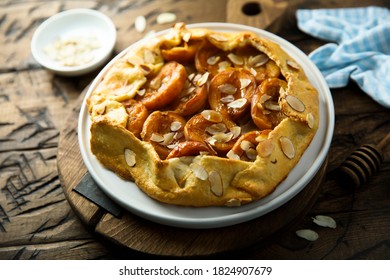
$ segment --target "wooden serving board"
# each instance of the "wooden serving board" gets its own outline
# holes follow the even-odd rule
[[[213,229],[188,229],[166,226],[148,221],[124,210],[118,218],[79,194],[74,189],[84,177],[87,172],[80,153],[77,137],[77,124],[80,107],[86,91],[84,90],[76,106],[72,110],[61,132],[60,136],[57,159],[58,169],[63,190],[70,205],[85,224],[99,235],[119,245],[139,252],[162,256],[181,257],[200,257],[240,250],[256,245],[258,246],[274,237],[280,232],[289,228],[306,215],[316,200],[326,169],[327,164],[326,160],[312,181],[295,197],[281,207],[259,218],[233,226]]]

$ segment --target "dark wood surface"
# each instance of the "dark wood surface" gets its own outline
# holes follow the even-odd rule
[[[0,6],[0,33],[2,45],[0,52],[0,152],[0,259],[133,259],[162,257],[124,248],[92,230],[72,209],[61,185],[58,169],[58,147],[62,137],[75,137],[75,129],[64,130],[68,122],[75,122],[70,116],[75,113],[81,93],[97,73],[75,78],[66,78],[54,75],[41,68],[32,58],[29,45],[33,33],[42,21],[60,11],[72,8],[81,7],[96,9],[111,17],[117,28],[118,38],[115,50],[117,53],[144,35],[136,32],[134,28],[134,16],[141,14],[147,16],[148,30],[164,30],[170,24],[158,25],[155,19],[160,12],[175,12],[179,20],[188,23],[211,21],[236,22],[265,28],[290,41],[307,54],[325,43],[299,31],[296,25],[295,10],[299,8],[319,8],[352,7],[374,5],[390,7],[387,0],[303,1],[288,1],[286,8],[283,1],[208,1],[1,1]],[[277,259],[390,259],[390,194],[389,190],[390,172],[390,147],[386,146],[384,150],[385,159],[380,171],[361,188],[354,190],[344,183],[339,182],[336,170],[352,151],[366,143],[377,143],[390,132],[390,111],[375,103],[352,82],[347,87],[331,91],[335,104],[336,120],[334,136],[328,158],[328,168],[317,198],[312,206],[308,205],[308,213],[264,242],[252,243],[249,247],[206,257],[211,258]],[[312,223],[312,217],[319,214],[332,216],[338,224],[336,229],[318,227]],[[259,2],[263,8],[260,15],[246,16],[239,13],[239,6],[249,2]],[[320,238],[313,243],[296,237],[295,229],[310,228],[319,233]],[[278,5],[274,11],[268,7],[273,4]]]

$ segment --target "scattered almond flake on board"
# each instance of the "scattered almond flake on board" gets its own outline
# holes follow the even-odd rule
[[[337,227],[337,225],[334,219],[331,217],[323,215],[318,215],[314,217],[313,220],[314,223],[320,226],[326,227],[333,228],[333,229]]]
[[[135,28],[137,32],[141,33],[145,31],[146,27],[146,19],[145,17],[141,15],[142,16],[137,16],[134,23],[135,24]]]
[[[158,24],[162,24],[169,23],[176,21],[177,17],[176,14],[167,12],[166,13],[162,13],[158,15],[156,20]]]
[[[296,235],[301,238],[305,239],[309,241],[316,241],[319,237],[318,233],[315,232],[315,231],[308,229],[301,229],[296,231]]]

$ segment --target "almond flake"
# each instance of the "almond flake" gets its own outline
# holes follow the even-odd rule
[[[232,139],[233,138],[234,139],[240,136],[241,132],[241,127],[239,126],[233,126],[235,127],[231,127],[230,130],[233,135]]]
[[[227,61],[221,61],[223,62],[219,62],[218,65],[218,72],[224,71],[225,70],[231,66],[231,63]]]
[[[280,111],[280,107],[278,103],[271,100],[266,100],[268,101],[264,102],[264,107],[269,110],[274,111]]]
[[[257,75],[257,71],[253,68],[249,68],[251,69],[249,70],[253,76],[256,76]]]
[[[190,164],[190,167],[193,173],[198,179],[203,180],[203,181],[207,179],[209,175],[208,174],[204,167],[199,164],[194,162]]]
[[[291,60],[286,60],[287,65],[297,70],[301,69],[300,68],[299,65],[295,62]]]
[[[177,17],[176,14],[166,12],[168,13],[162,13],[158,15],[156,20],[158,24],[162,24],[169,23],[176,21]]]
[[[166,146],[172,143],[172,142],[174,138],[175,133],[174,132],[170,132],[163,135],[164,140],[160,143],[165,146]]]
[[[306,115],[306,120],[309,127],[309,128],[313,128],[315,119],[314,118],[313,114],[311,113],[310,113]]]
[[[210,37],[215,40],[220,42],[224,42],[228,41],[228,38],[221,34],[213,33],[215,34],[211,34]]]
[[[296,97],[292,95],[287,95],[285,98],[287,102],[290,106],[290,107],[296,111],[301,112],[303,112],[305,110],[305,106],[303,102],[299,99]]]
[[[297,236],[307,240],[310,241],[316,241],[319,237],[319,236],[315,231],[308,229],[300,229],[302,230],[297,230],[296,233]]]
[[[244,89],[251,84],[251,80],[249,79],[240,79],[240,83],[241,87],[240,88],[241,90]]]
[[[141,96],[145,96],[144,95],[146,91],[146,89],[140,89],[137,91],[137,95]]]
[[[249,160],[253,161],[256,160],[257,156],[257,151],[253,148],[249,148],[249,149],[245,151],[246,155],[247,156]]]
[[[147,76],[152,70],[150,67],[144,64],[139,64],[139,67],[145,76]]]
[[[219,143],[226,143],[233,139],[233,134],[231,133],[219,133],[212,136],[212,138],[213,138]]]
[[[267,140],[260,141],[260,142],[257,146],[257,148],[256,148],[259,155],[264,158],[269,157],[272,153],[274,149],[274,145],[271,139],[265,139]]]
[[[195,73],[190,73],[192,74],[188,75],[188,80],[191,81],[194,79],[195,75]]]
[[[233,95],[228,95],[221,97],[220,100],[222,103],[229,103],[234,101],[235,99]]]
[[[245,151],[249,150],[249,148],[253,147],[253,145],[250,141],[244,140],[242,142],[241,140],[240,146],[243,151]]]
[[[239,156],[232,150],[231,150],[226,154],[227,158],[235,160],[240,160],[240,156]]]
[[[245,106],[247,102],[247,99],[245,98],[240,98],[236,100],[227,104],[228,107],[231,108],[241,108]]]
[[[153,64],[155,62],[155,58],[153,52],[151,50],[147,49],[145,49],[144,52],[143,57],[146,64]]]
[[[227,130],[227,128],[225,124],[223,123],[216,123],[218,124],[214,124],[206,128],[205,131],[212,135],[213,135],[226,132]]]
[[[260,97],[259,102],[261,104],[262,104],[271,99],[272,97],[272,96],[265,94],[264,94]]]
[[[132,150],[128,149],[125,149],[124,156],[125,156],[125,160],[128,166],[133,167],[135,165],[136,161],[135,154]]]
[[[135,28],[137,32],[141,33],[145,31],[146,27],[146,19],[145,17],[141,15],[142,16],[137,16],[134,23],[135,24]]]
[[[223,195],[223,182],[220,174],[216,171],[213,170],[209,172],[208,177],[210,184],[210,188],[212,193],[217,196],[219,197]]]
[[[260,54],[249,58],[249,65],[252,67],[256,67],[254,68],[260,67],[268,62],[269,59],[267,55],[263,54]]]
[[[230,60],[232,62],[236,65],[243,65],[244,61],[242,57],[238,56],[233,53],[229,53],[227,56]]]
[[[214,137],[210,137],[207,139],[206,140],[210,145],[215,146],[215,145],[217,142],[217,141]]]
[[[207,81],[210,73],[209,72],[205,72],[199,79],[198,81],[197,79],[197,85],[200,87],[204,85]]]
[[[218,89],[219,91],[224,94],[233,95],[236,93],[237,89],[234,85],[230,84],[226,84],[228,83],[220,85],[219,84]]]
[[[155,142],[160,143],[164,141],[164,136],[160,134],[156,133],[152,133],[151,137],[150,138],[151,141]]]
[[[225,203],[226,206],[231,207],[236,207],[241,206],[241,201],[237,199],[233,198],[229,200]]]
[[[190,32],[186,32],[183,36],[183,41],[184,41],[188,43],[191,38],[192,34]]]
[[[292,141],[288,138],[284,136],[283,136],[279,139],[281,146],[282,150],[286,157],[290,159],[293,159],[295,156],[295,149],[293,144]]]
[[[220,56],[212,56],[207,59],[207,63],[210,65],[214,65],[220,60]]]
[[[173,121],[170,126],[170,130],[174,132],[178,131],[182,126],[182,123],[178,121]]]
[[[314,223],[320,226],[332,228],[336,228],[337,226],[335,221],[332,217],[321,215],[317,215],[313,220]]]
[[[220,123],[223,119],[223,117],[221,113],[213,110],[203,110],[201,113],[201,114],[205,119],[215,123]]]
[[[103,103],[99,103],[101,104],[94,105],[93,108],[95,113],[99,115],[103,115],[105,113],[106,109],[106,105]]]

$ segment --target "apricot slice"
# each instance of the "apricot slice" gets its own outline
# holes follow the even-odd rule
[[[205,143],[194,141],[185,141],[187,142],[182,142],[177,145],[168,155],[166,159],[174,158],[175,157],[190,156],[194,156],[199,154],[203,152],[207,153],[211,155],[216,155],[216,152],[210,146]]]
[[[220,155],[224,155],[231,149],[241,133],[241,128],[237,126],[234,122],[226,118],[221,117],[223,116],[219,113],[211,110],[206,110],[199,114],[195,115],[188,120],[184,128],[184,133],[187,141],[194,141],[203,143],[210,146]],[[221,116],[220,118],[212,115],[215,114],[220,114]],[[210,114],[210,118],[209,119],[208,114]]]
[[[184,89],[175,102],[171,105],[169,109],[183,116],[189,116],[194,114],[204,109],[207,103],[208,96],[207,83],[208,74],[207,71],[204,75],[194,73],[189,75],[189,79]]]
[[[232,68],[225,70],[215,76],[210,83],[208,101],[211,109],[220,112],[224,115],[228,115],[233,120],[237,120],[247,113],[250,107],[251,100],[256,88],[256,83],[255,78],[248,70]]]
[[[256,90],[255,94],[253,96],[251,104],[251,114],[253,121],[259,129],[272,129],[279,124],[284,117],[282,113],[281,114],[281,109],[278,103],[280,93],[279,95],[280,88],[285,89],[287,85],[286,81],[275,78],[268,78],[261,83]]]
[[[180,143],[185,141],[184,134],[184,129],[186,122],[184,118],[177,114],[173,112],[165,111],[163,112],[159,111],[155,111],[149,115],[144,124],[141,133],[142,140],[150,142],[153,146],[161,159],[165,159],[174,148]]]
[[[143,125],[149,114],[148,111],[145,106],[141,103],[133,99],[129,99],[122,102],[129,116],[128,119],[127,123],[126,128],[131,132],[137,137],[139,138],[143,127]]]
[[[157,75],[146,83],[145,90],[145,94],[142,96],[137,96],[137,100],[144,104],[148,110],[155,110],[166,106],[176,99],[182,91],[185,85],[187,77],[187,73],[184,66],[174,61],[172,61],[165,64],[160,70]]]

